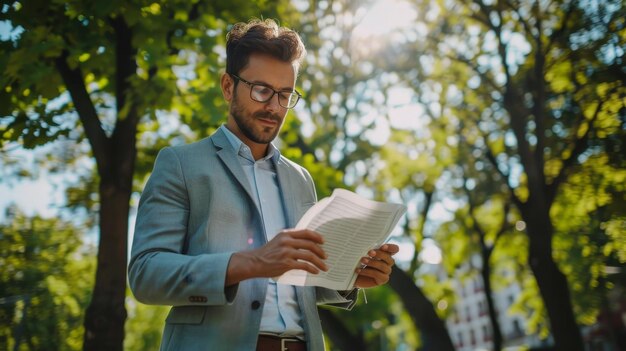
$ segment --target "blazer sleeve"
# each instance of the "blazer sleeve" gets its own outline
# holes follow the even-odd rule
[[[186,238],[190,210],[188,192],[185,182],[184,171],[179,158],[171,148],[165,148],[158,154],[153,171],[140,198],[129,266],[129,285],[136,298],[143,303],[175,306],[186,305],[218,305],[232,302],[236,294],[238,285],[224,288],[227,268],[232,252],[209,254],[203,254],[192,256],[185,253]]]

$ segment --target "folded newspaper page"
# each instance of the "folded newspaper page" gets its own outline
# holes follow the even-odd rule
[[[348,290],[353,288],[357,275],[355,271],[361,264],[360,259],[366,255],[369,250],[379,247],[386,242],[401,217],[406,211],[406,207],[400,204],[386,203],[369,200],[353,192],[343,189],[335,189],[330,197],[321,200],[308,210],[298,223],[295,229],[309,229],[320,233],[324,238],[323,248],[329,257],[325,261],[330,270],[323,272],[316,274],[311,274],[303,270],[292,270],[287,272],[275,279],[278,283],[302,286],[319,286],[337,290]]]

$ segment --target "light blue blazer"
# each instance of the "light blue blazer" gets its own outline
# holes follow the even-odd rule
[[[260,212],[252,198],[253,193],[245,174],[224,132],[218,129],[212,136],[188,145],[164,148],[158,155],[152,172],[140,200],[129,266],[129,283],[135,297],[142,303],[173,306],[167,318],[160,350],[255,350],[268,281],[264,278],[246,280],[228,288],[224,287],[226,271],[232,253],[257,247],[266,243],[266,238],[253,233],[263,233]],[[299,219],[317,200],[312,177],[305,169],[281,156],[277,166],[277,177],[282,193],[288,225],[293,228]],[[301,310],[308,349],[315,351],[324,349],[321,326],[316,304],[330,304],[344,308],[352,308],[356,299],[356,290],[345,299],[337,291],[311,287],[296,287],[297,299]]]

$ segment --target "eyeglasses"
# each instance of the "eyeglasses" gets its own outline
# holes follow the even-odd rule
[[[278,91],[265,85],[250,82],[234,74],[229,74],[234,78],[250,86],[250,98],[255,101],[262,103],[265,103],[271,100],[275,94],[278,94],[278,104],[284,108],[290,109],[294,108],[299,100],[302,96],[298,91]]]

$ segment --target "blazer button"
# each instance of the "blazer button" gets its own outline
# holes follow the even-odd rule
[[[260,302],[258,300],[254,300],[251,304],[252,311],[253,310],[257,310],[260,306]]]
[[[203,296],[191,296],[187,299],[191,302],[199,303],[203,303],[208,301],[207,297]]]

